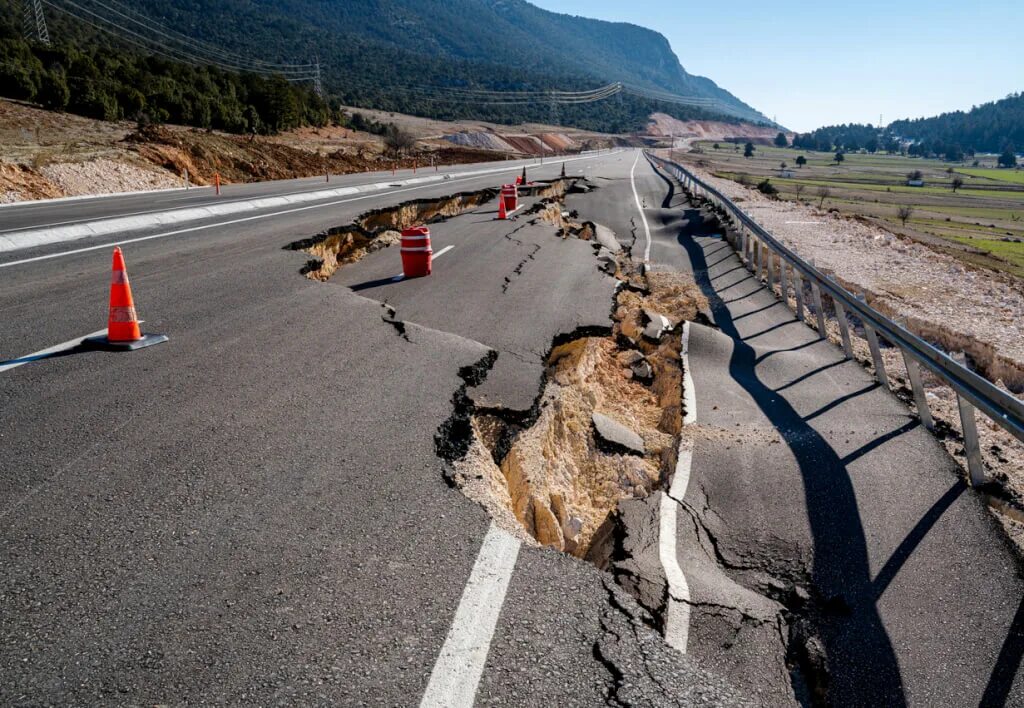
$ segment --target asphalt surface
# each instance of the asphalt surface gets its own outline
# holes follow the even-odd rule
[[[810,618],[817,629],[808,631],[795,621],[798,645],[810,645],[810,653],[825,656],[826,669],[804,663],[802,679],[827,686],[829,700],[836,705],[991,705],[1024,703],[1024,684],[1017,676],[1022,647],[1021,604],[1024,588],[1019,560],[980,496],[964,486],[962,471],[905,405],[879,386],[859,364],[844,360],[839,349],[821,340],[740,264],[714,218],[691,207],[653,213],[660,227],[651,258],[681,268],[680,246],[708,300],[714,327],[691,326],[689,356],[698,410],[692,474],[679,524],[681,564],[690,579],[694,603],[733,605],[733,616],[706,621],[716,611],[699,611],[692,620],[697,646],[704,646],[713,666],[729,675],[738,657],[749,668],[779,643],[771,623],[772,610],[785,608],[794,617]],[[762,667],[764,695],[771,696],[779,677]],[[718,652],[727,640],[749,649]]]
[[[558,336],[609,327],[615,282],[600,270],[593,244],[557,237],[550,225],[494,220],[495,203],[431,226],[435,253],[449,246],[429,278],[397,281],[398,249],[382,249],[319,284],[299,274],[308,257],[285,247],[372,209],[507,182],[520,168],[508,173],[260,213],[254,219],[212,218],[182,229],[153,229],[4,254],[0,259],[0,363],[82,336],[104,327],[111,244],[122,241],[144,330],[167,333],[171,342],[127,355],[77,349],[0,373],[0,566],[0,704],[268,703],[415,705],[423,695],[491,522],[480,508],[447,484],[435,441],[463,389],[477,406],[526,411],[539,393],[545,354]],[[635,598],[591,565],[524,544],[519,552],[475,694],[479,705],[777,705],[804,697],[825,677],[835,705],[1022,703],[1017,671],[1024,649],[1020,565],[976,495],[960,484],[953,463],[902,404],[798,322],[742,269],[713,223],[632,151],[572,163],[597,189],[566,201],[582,218],[608,225],[636,257],[648,246],[633,194],[631,171],[651,230],[651,267],[691,271],[711,302],[708,327],[691,324],[689,357],[699,416],[687,434],[693,448],[692,480],[679,504],[677,549],[693,593],[689,654],[680,655],[660,637],[657,602],[637,591]],[[629,506],[630,541],[657,547],[657,495]],[[25,224],[53,223],[76,213],[74,203],[33,206]],[[107,216],[137,210],[142,196],[93,202],[84,213]],[[301,182],[252,186],[262,195],[323,186]],[[786,643],[800,648],[795,682],[786,668]],[[555,178],[561,165],[530,168],[531,178]],[[660,569],[637,567],[653,589]],[[465,379],[494,359],[482,382]]]
[[[451,414],[461,372],[497,350],[498,362],[519,361],[488,395],[510,406],[514,383],[537,393],[540,359],[558,329],[609,320],[612,288],[588,245],[523,228],[523,246],[504,238],[522,223],[494,224],[487,213],[468,214],[434,226],[438,245],[456,246],[436,263],[433,277],[353,293],[343,279],[367,282],[398,271],[398,254],[391,248],[350,267],[325,284],[299,274],[308,257],[284,246],[350,220],[367,209],[454,191],[446,184],[233,224],[210,223],[202,228],[123,246],[144,330],[168,333],[171,342],[130,354],[75,350],[0,373],[0,440],[4,447],[0,606],[0,702],[7,704],[280,703],[407,705],[420,701],[490,521],[479,507],[446,484],[434,437]],[[729,682],[666,647],[641,608],[594,569],[555,552],[522,547],[476,695],[479,703],[591,705],[614,699],[656,705],[737,703],[742,698]],[[16,358],[103,328],[111,249],[106,247],[4,268],[0,284],[0,360]],[[502,294],[503,279],[533,247],[542,248]],[[63,252],[53,246],[10,255],[0,263]],[[598,157],[591,170],[616,167],[634,154]],[[494,177],[459,183],[458,190],[495,186]],[[90,246],[139,237],[135,233],[86,241]],[[395,305],[404,335],[381,302],[385,298]],[[558,163],[535,175],[556,177]]]

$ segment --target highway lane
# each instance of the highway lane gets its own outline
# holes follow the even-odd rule
[[[340,282],[315,283],[298,274],[307,257],[281,246],[403,197],[377,194],[372,200],[141,242],[126,249],[134,290],[147,328],[169,333],[171,342],[130,355],[73,353],[0,373],[0,438],[3,442],[0,626],[1,701],[73,703],[268,702],[410,704],[422,696],[490,521],[477,506],[446,485],[433,437],[451,412],[460,371],[508,340],[507,331],[527,332],[551,301],[576,293],[608,297],[590,250],[549,237],[558,256],[535,263],[552,278],[539,278],[514,309],[501,299],[494,242],[476,234],[473,213],[438,226],[439,246],[452,245],[429,280],[400,283],[416,297],[398,303],[398,318],[416,306],[436,324],[474,325],[481,341],[407,322],[403,337],[378,302],[353,293]],[[689,704],[729,704],[739,697],[726,681],[666,648],[627,596],[615,600],[636,616],[612,608],[606,583],[594,569],[550,551],[522,548],[477,696],[481,703],[597,704],[616,692],[658,704],[674,703],[660,679]],[[104,305],[110,251],[103,249],[5,269],[0,284],[4,357],[16,356],[95,329]],[[479,324],[457,317],[463,294],[480,293]],[[370,258],[350,269],[362,282],[378,276]],[[398,255],[388,248],[380,266],[393,273]],[[480,230],[505,240],[489,221]],[[415,194],[444,194],[443,186]]]
[[[535,159],[523,159],[454,165],[434,168],[428,167],[412,170],[382,171],[330,176],[329,183],[324,175],[305,178],[222,185],[221,195],[216,195],[213,187],[196,187],[189,190],[155,191],[102,197],[67,200],[43,200],[0,206],[0,235],[23,229],[62,225],[95,219],[142,215],[172,210],[229,203],[234,201],[264,197],[300,194],[338,187],[355,186],[448,174],[455,175],[476,170],[508,166],[520,170],[525,166],[530,172],[541,164]]]
[[[193,268],[186,256],[191,253],[197,264],[209,260],[230,261],[234,254],[242,254],[253,248],[283,246],[335,226],[345,225],[361,213],[412,199],[439,197],[458,192],[495,186],[496,180],[509,179],[519,170],[511,166],[508,173],[354,195],[306,205],[285,207],[250,215],[213,217],[178,227],[159,227],[0,254],[0,313],[6,325],[0,330],[0,360],[18,357],[104,327],[110,245],[127,242],[129,273],[135,283],[141,278],[187,283],[193,272],[201,273],[201,267]],[[136,293],[141,316],[149,320],[149,326],[161,326],[162,303],[151,301],[143,282]],[[556,178],[561,169],[561,163],[546,165],[530,172],[539,178]],[[47,312],[47,327],[40,326],[39,313]],[[592,159],[625,160],[620,154]],[[235,256],[235,266],[244,265],[245,256]],[[293,254],[300,267],[307,257]],[[175,258],[165,264],[164,253]],[[49,260],[21,263],[39,257]],[[580,166],[592,160],[583,160],[574,164]],[[188,301],[188,291],[179,296]]]

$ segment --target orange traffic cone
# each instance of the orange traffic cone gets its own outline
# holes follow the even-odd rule
[[[133,350],[168,341],[167,335],[149,334],[142,334],[121,249],[118,247],[114,249],[109,305],[108,328],[106,336],[96,338],[91,342],[107,349],[126,350]]]
[[[505,202],[504,194],[500,193],[498,194],[499,201],[499,207],[497,219],[500,220],[507,220],[508,217]]]

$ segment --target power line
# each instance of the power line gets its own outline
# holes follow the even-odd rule
[[[190,40],[191,44],[202,49],[186,49],[165,41],[158,40],[125,26],[102,13],[71,0],[38,0],[49,6],[67,14],[94,28],[114,35],[125,41],[142,47],[165,58],[190,64],[211,65],[227,70],[254,73],[267,76],[278,75],[292,82],[309,81],[315,79],[315,66],[302,64],[288,65],[258,64],[243,58],[236,58],[213,47]],[[146,28],[143,23],[132,20],[137,25]]]
[[[81,0],[90,3],[127,20],[172,42],[177,42],[198,54],[206,54],[239,65],[249,67],[254,70],[268,70],[291,71],[298,69],[311,70],[315,64],[275,64],[230,53],[220,47],[197,40],[175,31],[128,8],[114,0]]]

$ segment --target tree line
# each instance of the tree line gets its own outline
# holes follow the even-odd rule
[[[825,152],[834,150],[900,153],[923,157],[934,157],[951,161],[962,161],[981,152],[998,153],[1002,156],[1014,154],[1016,149],[1024,147],[1024,93],[1010,95],[1004,99],[973,108],[968,112],[959,111],[922,119],[895,121],[884,129],[868,124],[849,124],[823,127],[811,132],[796,135],[792,143],[795,148]]]

